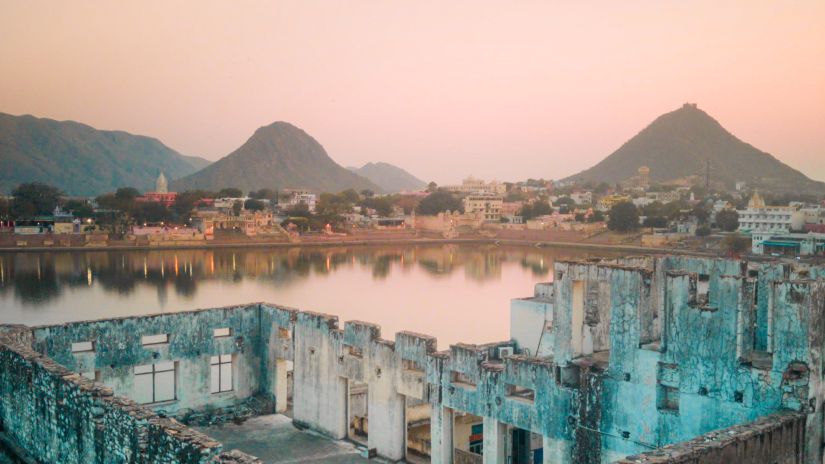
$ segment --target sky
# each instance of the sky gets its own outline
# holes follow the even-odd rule
[[[0,0],[0,112],[79,121],[101,129],[114,129],[156,137],[179,152],[216,160],[242,145],[259,126],[287,120],[315,137],[337,163],[348,167],[378,160],[398,165],[426,181],[454,183],[469,175],[489,179],[563,178],[599,162],[661,114],[693,101],[741,139],[822,181],[825,174],[825,1],[584,1],[312,1],[78,1]]]

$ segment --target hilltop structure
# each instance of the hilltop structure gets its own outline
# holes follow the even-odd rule
[[[366,446],[375,454],[391,460],[402,460],[412,448],[430,455],[433,463],[727,463],[731,462],[821,464],[823,457],[823,351],[825,340],[825,268],[676,256],[556,262],[553,283],[539,284],[533,296],[511,302],[511,340],[481,345],[457,344],[438,352],[435,338],[410,332],[397,333],[394,340],[383,339],[378,325],[350,320],[340,329],[337,317],[260,303],[182,313],[162,314],[38,327],[6,326],[0,332],[0,437],[40,462],[95,462],[240,463],[260,462],[239,452],[225,453],[217,442],[169,418],[257,403],[259,412],[285,411],[291,394],[294,423],[337,439],[353,438],[353,430],[367,431]]]

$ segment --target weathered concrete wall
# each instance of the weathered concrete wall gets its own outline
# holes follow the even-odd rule
[[[753,422],[705,434],[683,443],[667,446],[657,450],[619,460],[617,464],[707,464],[742,463],[800,464],[806,462],[800,444],[805,441],[806,419],[803,413],[785,413],[770,415]]]
[[[262,366],[259,309],[258,304],[197,311],[70,323],[34,329],[34,348],[74,372],[89,374],[96,373],[100,382],[113,389],[115,394],[132,398],[137,398],[134,367],[170,361],[176,363],[176,400],[153,406],[171,413],[185,409],[201,409],[207,407],[222,407],[235,404],[251,396],[260,390],[259,375]],[[232,355],[232,391],[215,394],[210,393],[210,357],[219,355]],[[142,336],[168,334],[168,343],[142,345]],[[93,342],[93,351],[72,353],[72,343]],[[215,337],[214,329],[229,329],[230,336]]]
[[[38,461],[70,464],[77,463],[184,463],[189,464],[215,462],[253,463],[258,461],[241,453],[221,454],[221,444],[206,436],[184,426],[171,419],[163,418],[125,398],[114,396],[111,389],[84,378],[31,349],[22,341],[29,337],[18,332],[14,334],[4,333],[0,336],[0,429],[4,438],[27,452],[30,457]]]

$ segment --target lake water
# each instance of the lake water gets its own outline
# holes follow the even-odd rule
[[[361,320],[380,324],[384,338],[393,339],[396,331],[409,330],[436,336],[441,350],[456,342],[479,343],[509,339],[509,300],[532,295],[534,283],[552,280],[553,261],[560,258],[582,258],[592,255],[582,251],[486,245],[423,245],[363,247],[131,251],[18,253],[0,254],[0,323],[43,324],[214,307],[261,301],[338,315],[340,321]]]

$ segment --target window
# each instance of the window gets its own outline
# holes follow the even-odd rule
[[[138,366],[134,367],[135,381],[135,401],[141,404],[148,404],[176,400],[176,366],[174,362],[161,362],[161,363]]]
[[[142,336],[141,341],[143,346],[164,344],[168,343],[169,339],[168,334],[158,334],[156,335],[152,335]]]
[[[94,341],[84,341],[82,342],[72,343],[71,346],[72,353],[93,352],[94,350]]]
[[[533,403],[535,400],[535,391],[532,389],[512,384],[507,384],[506,389],[507,393],[506,394],[508,399],[529,403]]]
[[[213,336],[216,338],[227,337],[231,336],[231,328],[226,327],[228,328],[220,328],[214,329]]]
[[[217,393],[232,391],[233,389],[232,372],[232,354],[228,355],[212,356],[210,360],[211,376],[211,386],[210,390],[212,394]]]

